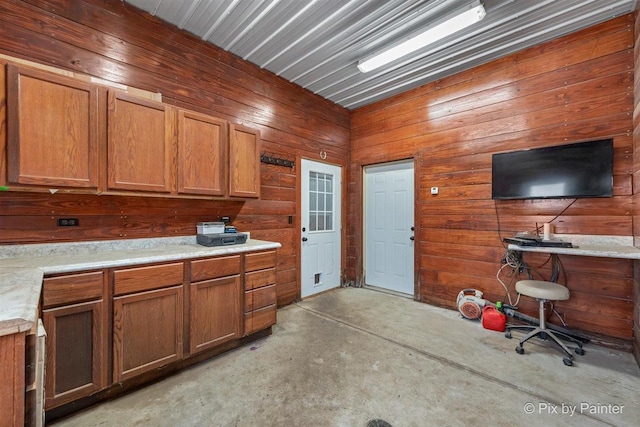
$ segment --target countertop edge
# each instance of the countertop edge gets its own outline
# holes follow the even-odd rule
[[[194,248],[189,251],[190,245],[171,246],[166,248],[176,250],[176,253],[170,253],[147,255],[136,255],[134,252],[125,258],[116,258],[109,260],[78,262],[64,265],[62,264],[39,267],[45,275],[67,273],[79,271],[131,266],[136,265],[185,260],[205,257],[231,255],[235,254],[280,248],[281,244],[277,242],[270,242],[255,240],[250,240],[246,244],[215,247],[208,247]],[[135,251],[114,251],[128,254]]]
[[[44,276],[49,275],[127,266],[193,259],[205,257],[221,256],[281,248],[281,243],[250,239],[245,244],[209,247],[189,244],[160,246],[151,248],[128,250],[108,250],[87,254],[67,254],[36,257],[21,257],[0,259],[0,336],[12,335],[30,330],[38,319],[38,309]]]
[[[584,256],[609,258],[630,259],[640,260],[640,249],[632,246],[627,246],[587,245],[569,248],[559,247],[524,246],[509,244],[507,249],[527,252],[550,253],[562,255]]]
[[[4,336],[29,331],[33,327],[37,320],[38,316],[38,309],[44,273],[39,268],[0,268],[0,336]]]

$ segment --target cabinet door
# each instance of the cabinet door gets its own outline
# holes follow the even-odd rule
[[[7,64],[7,81],[8,85],[7,102],[8,161],[7,168],[9,183],[19,184],[97,189],[98,171],[98,87],[93,85],[57,75]]]
[[[168,288],[132,294],[114,298],[113,317],[113,382],[119,382],[178,360],[182,358],[183,303],[182,286],[176,286]]]
[[[43,321],[47,335],[46,344],[45,407],[49,409],[95,393],[106,386],[106,359],[105,355],[106,329],[103,319],[105,305],[104,300],[100,300],[55,308],[43,310]]]
[[[116,91],[110,91],[108,97],[108,141],[107,160],[108,190],[130,190],[148,192],[163,192],[167,193],[172,191],[172,170],[175,163],[174,146],[171,129],[171,112],[168,106],[158,102],[138,98]]]
[[[239,125],[230,124],[229,161],[229,195],[234,197],[257,198],[260,196],[260,138],[259,131]]]
[[[241,336],[242,312],[242,292],[240,276],[227,277],[194,283],[190,285],[190,299],[191,303],[190,318],[190,354],[212,347]]]
[[[227,182],[226,178],[227,126],[224,120],[196,113],[185,111],[179,111],[178,116],[178,192],[184,194],[196,194],[220,196],[225,196]]]
[[[24,367],[26,358],[25,354],[26,332],[0,336],[0,413],[2,417],[0,419],[0,425],[5,426],[21,426],[25,425],[25,371]]]

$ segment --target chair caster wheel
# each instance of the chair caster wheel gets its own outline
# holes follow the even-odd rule
[[[524,348],[521,346],[519,346],[515,348],[515,351],[519,354],[524,354]]]
[[[563,359],[563,363],[567,366],[572,366],[573,363],[571,358],[566,357],[566,358]]]
[[[511,331],[506,331],[504,335],[505,335],[506,338],[511,339],[512,337]]]
[[[583,348],[579,347],[578,347],[576,348],[575,349],[575,353],[582,356],[583,354],[584,356],[585,352]]]

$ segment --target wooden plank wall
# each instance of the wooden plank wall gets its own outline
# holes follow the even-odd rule
[[[234,123],[240,123],[261,130],[262,150],[287,159],[302,157],[318,160],[320,149],[327,153],[326,161],[346,166],[350,134],[350,120],[348,111],[237,57],[209,45],[201,40],[117,0],[74,0],[10,0],[0,2],[0,53],[154,92],[161,92],[166,103],[220,117]],[[240,231],[251,231],[252,237],[280,242],[283,246],[279,252],[277,281],[279,306],[298,298],[297,275],[296,169],[262,164],[261,200],[247,203],[136,197],[11,193],[0,193],[0,243],[17,243],[169,236],[195,234],[195,224],[200,221],[216,220],[222,215],[229,215]],[[72,229],[57,229],[55,220],[61,216],[80,217],[80,227]]]
[[[640,6],[636,6],[635,26],[634,65],[634,103],[633,126],[633,144],[634,148],[633,165],[633,197],[634,229],[633,233],[635,246],[640,247],[640,148],[640,15],[637,11]],[[636,360],[640,365],[640,261],[634,261],[634,286],[633,345],[633,349]]]
[[[362,220],[359,205],[362,198],[362,166],[412,157],[416,163],[416,239],[418,282],[417,300],[454,309],[458,291],[468,287],[483,290],[487,299],[505,301],[505,292],[495,277],[505,251],[500,236],[508,236],[518,231],[534,231],[537,225],[553,220],[557,233],[632,236],[632,196],[633,142],[632,134],[634,15],[630,14],[489,63],[352,112],[352,139],[349,185],[349,222],[347,252],[354,255],[348,259],[348,272],[361,282]],[[614,137],[614,198],[580,199],[555,219],[573,200],[492,201],[491,196],[491,158],[493,153],[609,137]],[[570,326],[593,333],[616,337],[630,344],[632,338],[633,294],[633,262],[628,260],[561,256],[572,297],[569,301],[555,304]],[[548,257],[527,254],[524,259],[544,277],[549,278]],[[520,307],[537,317],[535,301],[523,301]],[[429,189],[438,186],[439,195],[431,195]]]

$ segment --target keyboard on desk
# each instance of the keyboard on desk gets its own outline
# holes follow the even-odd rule
[[[572,248],[573,246],[571,242],[567,242],[558,240],[547,240],[533,239],[529,239],[514,237],[503,238],[504,243],[514,244],[519,246],[538,247],[555,247]]]

